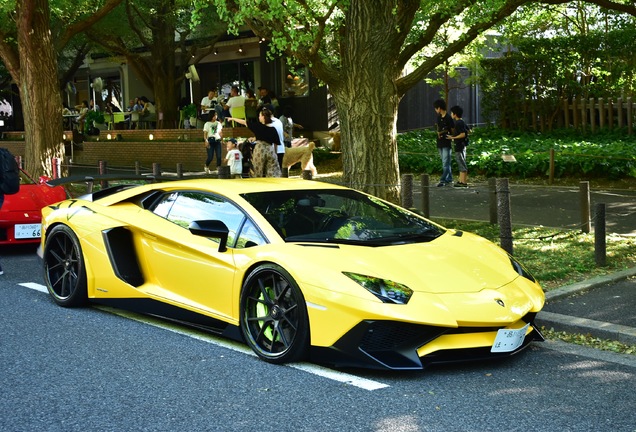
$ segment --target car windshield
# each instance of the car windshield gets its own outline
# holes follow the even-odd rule
[[[21,170],[20,169],[19,175],[20,173],[20,184],[23,185],[27,185],[36,184],[35,180],[34,180],[25,172]]]
[[[243,197],[261,213],[287,242],[318,242],[360,244],[370,246],[379,246],[431,241],[443,233],[443,229],[401,208],[371,196],[352,190],[327,190],[293,190],[244,194]]]

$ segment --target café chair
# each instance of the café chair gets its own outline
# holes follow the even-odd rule
[[[236,107],[230,108],[230,117],[246,120],[246,111],[245,106],[241,106],[243,107]],[[232,127],[236,127],[236,126],[235,122],[232,122]]]

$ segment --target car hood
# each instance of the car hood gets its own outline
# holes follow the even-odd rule
[[[324,274],[326,268],[338,272],[350,272],[385,279],[404,284],[416,292],[432,293],[437,294],[479,292],[485,289],[497,289],[509,283],[520,275],[512,267],[509,257],[505,251],[487,240],[472,234],[449,230],[443,235],[429,242],[377,247],[350,245],[324,245],[297,243],[296,247],[302,247],[303,251],[294,254],[299,266],[307,270],[297,276],[305,282],[320,285],[319,276]],[[315,269],[311,269],[315,263]]]

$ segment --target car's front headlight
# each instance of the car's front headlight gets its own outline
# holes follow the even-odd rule
[[[411,289],[404,285],[393,281],[378,278],[349,272],[343,272],[343,274],[355,281],[361,286],[380,299],[383,303],[407,304],[413,293]]]
[[[519,275],[524,277],[533,282],[536,282],[536,279],[518,262],[512,257],[510,257],[510,260],[512,265],[515,270]]]

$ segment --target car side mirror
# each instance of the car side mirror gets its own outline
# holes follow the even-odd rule
[[[212,238],[219,238],[220,242],[218,250],[220,252],[225,252],[227,249],[226,245],[229,232],[228,227],[221,220],[201,220],[197,221],[192,221],[189,226],[190,232],[195,235]]]

